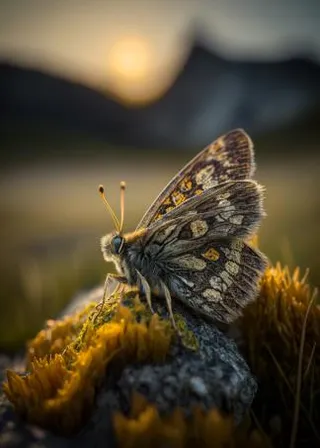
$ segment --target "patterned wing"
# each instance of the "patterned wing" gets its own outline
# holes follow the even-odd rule
[[[242,181],[229,181],[205,191],[202,195],[190,198],[179,207],[168,213],[165,220],[158,221],[151,225],[147,230],[145,244],[155,243],[160,244],[165,243],[166,247],[162,249],[165,254],[171,251],[177,254],[194,244],[197,245],[199,239],[211,240],[217,236],[246,238],[255,231],[264,215],[262,200],[263,196],[263,187],[253,180],[244,180]]]
[[[147,227],[190,198],[197,195],[210,188],[228,180],[238,180],[250,178],[253,174],[255,169],[253,147],[250,137],[241,129],[236,129],[219,138],[203,150],[178,173],[165,188],[144,215],[137,228],[143,228]]]
[[[161,272],[161,279],[169,289],[171,294],[196,310],[222,322],[230,322],[240,315],[243,307],[255,298],[259,280],[266,266],[266,261],[263,255],[251,248],[243,241],[259,224],[263,215],[262,198],[262,187],[253,180],[244,180],[240,181],[230,181],[211,188],[198,197],[192,197],[177,209],[168,213],[166,219],[155,223],[146,230],[143,242],[145,256],[150,260],[146,274],[147,279],[152,285],[155,279],[150,277],[150,272]]]
[[[243,240],[226,238],[208,241],[189,251],[166,260],[166,284],[173,295],[192,308],[212,318],[224,323],[229,323],[241,315],[243,308],[249,303],[254,300],[257,294],[259,281],[267,265],[267,261],[263,255],[250,247]]]

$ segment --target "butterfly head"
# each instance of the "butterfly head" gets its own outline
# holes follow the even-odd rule
[[[112,261],[116,263],[123,251],[125,246],[125,239],[123,235],[124,211],[124,199],[125,183],[121,181],[120,187],[121,191],[120,195],[121,213],[121,217],[119,222],[119,220],[108,202],[105,195],[104,189],[102,185],[99,188],[99,192],[103,201],[105,204],[110,214],[115,226],[115,231],[106,235],[101,238],[101,249],[104,257],[106,261]]]
[[[104,257],[106,261],[111,261],[115,262],[115,261],[123,252],[125,245],[125,238],[117,233],[113,232],[102,237],[101,240],[101,249]]]

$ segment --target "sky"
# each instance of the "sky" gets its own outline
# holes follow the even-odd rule
[[[125,96],[139,97],[152,94],[157,95],[167,88],[188,56],[195,30],[201,33],[207,45],[219,53],[233,58],[262,59],[277,59],[299,51],[320,60],[320,0],[223,0],[47,0],[0,0],[0,59],[19,63],[66,76],[96,87],[108,87]]]

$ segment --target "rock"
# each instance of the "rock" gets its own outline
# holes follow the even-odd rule
[[[257,383],[250,371],[235,342],[212,324],[194,315],[183,306],[178,303],[173,303],[174,314],[186,323],[183,333],[185,337],[185,344],[188,339],[188,334],[194,335],[192,346],[186,347],[183,343],[178,342],[172,346],[166,362],[160,365],[148,364],[127,366],[121,373],[119,377],[113,378],[111,373],[107,379],[98,396],[97,403],[91,418],[78,437],[82,441],[92,442],[96,447],[105,446],[106,437],[110,437],[111,424],[110,417],[116,410],[125,415],[129,414],[133,394],[137,392],[145,398],[147,402],[155,405],[161,415],[169,415],[178,407],[182,408],[186,416],[190,416],[195,405],[199,405],[202,409],[207,410],[217,409],[224,414],[233,415],[235,423],[238,424],[250,407],[257,389]],[[163,317],[168,317],[167,311],[159,301],[153,300],[153,305],[156,311]],[[123,303],[129,306],[128,300]]]
[[[141,362],[126,363],[122,369],[112,363],[108,366],[103,384],[97,393],[94,407],[88,421],[76,435],[70,438],[58,437],[45,430],[27,424],[17,417],[8,401],[3,397],[0,405],[1,413],[1,447],[23,446],[32,448],[85,446],[105,447],[108,440],[108,447],[117,446],[112,421],[115,411],[117,411],[128,417],[131,409],[133,394],[139,394],[150,404],[155,406],[161,416],[168,416],[177,408],[181,409],[186,418],[191,417],[195,405],[204,410],[217,410],[224,415],[231,415],[237,425],[250,407],[257,389],[257,384],[244,359],[239,352],[236,343],[213,324],[194,314],[175,300],[172,308],[182,339],[174,338],[163,363]],[[90,292],[78,295],[76,300],[67,309],[67,314],[78,308],[79,303],[85,304],[85,297],[91,301],[101,297],[101,287]],[[162,299],[153,299],[154,310],[163,318],[169,318]],[[132,296],[126,296],[122,303],[134,313],[135,303]],[[142,318],[139,311],[136,315],[137,322]]]

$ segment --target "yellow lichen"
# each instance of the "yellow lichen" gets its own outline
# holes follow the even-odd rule
[[[257,431],[251,431],[248,426],[236,428],[231,417],[223,416],[216,410],[206,411],[194,406],[191,417],[186,417],[181,408],[176,408],[170,415],[161,416],[156,406],[149,403],[140,395],[134,393],[132,401],[131,412],[128,417],[118,412],[114,414],[113,422],[115,433],[119,446],[123,448],[162,447],[175,448],[200,446],[204,448],[224,448],[228,447],[267,448],[264,437]]]
[[[196,444],[205,447],[270,447],[270,440],[263,434],[267,434],[276,446],[285,446],[290,433],[293,441],[307,440],[311,447],[320,441],[316,421],[320,421],[319,409],[320,371],[320,307],[312,303],[313,291],[297,270],[291,275],[288,269],[277,265],[267,269],[261,281],[261,289],[258,299],[245,309],[244,316],[239,322],[243,337],[243,351],[252,370],[259,380],[258,393],[254,402],[251,423],[243,429],[244,423],[235,429],[232,420],[213,410],[205,412],[195,408],[191,417],[186,418],[182,410],[178,408],[170,415],[162,416],[156,407],[137,395],[133,397],[130,415],[115,414],[113,419],[115,432],[120,446],[140,447],[145,446],[192,447]],[[175,336],[168,321],[150,313],[140,300],[127,292],[122,302],[125,306],[119,305],[117,300],[106,303],[96,319],[91,318],[92,304],[81,312],[59,321],[52,321],[28,345],[27,372],[23,376],[9,370],[4,391],[19,413],[23,415],[28,421],[64,434],[78,430],[92,411],[95,395],[109,368],[113,368],[112,359],[121,368],[134,362],[160,362],[164,361]],[[196,351],[199,347],[195,335],[190,331],[184,318],[178,314],[175,319],[184,344]],[[302,347],[302,334],[305,338]]]
[[[306,281],[306,275],[301,278],[298,268],[291,275],[288,268],[283,268],[278,264],[274,267],[268,268],[261,282],[261,289],[258,299],[245,309],[244,315],[240,322],[243,338],[243,351],[253,372],[259,378],[259,389],[254,405],[255,412],[266,432],[274,426],[272,422],[277,420],[278,432],[282,434],[283,440],[277,433],[283,444],[292,432],[298,430],[297,439],[305,439],[308,446],[320,445],[320,434],[316,424],[320,419],[320,396],[318,392],[320,387],[320,307],[316,304],[315,293]],[[299,421],[294,422],[294,413],[299,414]]]
[[[89,314],[95,306],[95,303],[91,303],[82,310],[73,315],[65,317],[64,319],[58,320],[51,320],[47,321],[46,327],[38,333],[36,337],[32,341],[27,344],[27,365],[29,365],[32,360],[59,353],[70,343],[73,341],[75,336],[77,336]]]
[[[110,360],[117,360],[123,365],[133,362],[163,362],[169,349],[173,335],[169,322],[161,319],[155,314],[149,320],[138,323],[132,311],[120,305],[110,321],[95,327],[91,321],[87,322],[87,326],[80,345],[74,344],[77,340],[75,333],[73,342],[71,333],[68,337],[63,337],[66,327],[76,328],[77,320],[72,327],[70,318],[51,324],[51,331],[52,343],[56,350],[56,340],[64,341],[66,345],[59,343],[59,353],[53,354],[51,346],[43,334],[39,334],[29,346],[31,350],[29,370],[26,375],[20,375],[12,371],[8,371],[8,380],[4,385],[4,391],[19,413],[23,415],[28,421],[56,431],[62,433],[71,433],[79,428],[90,411],[94,401],[95,391],[105,376]],[[44,349],[48,349],[48,355],[44,354]]]
[[[194,333],[189,329],[186,321],[181,314],[175,313],[174,315],[175,323],[176,323],[179,334],[184,345],[185,346],[195,351],[199,349],[199,343]]]
[[[278,264],[267,269],[262,279],[259,298],[249,306],[245,310],[241,325],[245,339],[245,343],[251,365],[259,374],[264,372],[269,363],[270,359],[266,360],[267,365],[263,364],[263,358],[261,358],[261,348],[266,347],[273,350],[272,352],[282,364],[286,359],[290,359],[290,369],[292,365],[291,360],[297,358],[299,351],[301,334],[306,311],[311,298],[314,293],[306,281],[306,276],[300,278],[299,268],[291,276],[288,268],[283,268]],[[311,308],[308,320],[304,357],[305,366],[306,368],[315,345],[320,346],[320,309],[316,304]],[[313,360],[320,364],[320,354],[319,350],[314,353]]]

